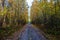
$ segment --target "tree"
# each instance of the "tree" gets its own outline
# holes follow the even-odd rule
[[[60,20],[60,16],[59,15],[60,15],[60,12],[59,11],[60,9],[59,5],[60,5],[59,0],[50,0],[49,2],[47,0],[41,0],[39,1],[37,0],[33,2],[33,5],[31,10],[31,14],[32,15],[31,18],[32,18],[32,22],[35,23],[36,25],[39,24],[40,25],[40,24],[44,24],[47,30],[49,30],[48,33],[51,32],[51,34],[53,34],[56,35],[59,34],[59,32],[57,32],[57,30],[59,31],[58,29],[59,29],[60,27],[59,27],[59,23],[60,23],[59,19]],[[57,29],[57,28],[59,28]],[[49,30],[50,29],[50,30]]]

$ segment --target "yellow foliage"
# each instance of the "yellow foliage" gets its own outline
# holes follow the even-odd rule
[[[7,10],[5,6],[4,8],[1,12],[0,15],[5,15],[7,12]]]

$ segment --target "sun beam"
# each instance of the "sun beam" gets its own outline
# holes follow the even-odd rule
[[[26,1],[28,4],[28,6],[32,6],[32,4],[33,0],[26,0]]]
[[[30,16],[30,11],[32,4],[33,0],[26,0],[26,1],[28,5],[28,23],[32,22],[31,21]]]

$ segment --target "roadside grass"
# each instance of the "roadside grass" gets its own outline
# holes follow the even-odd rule
[[[55,31],[56,29],[53,28],[54,30],[46,28],[45,25],[38,24],[34,24],[34,25],[45,33],[45,37],[49,40],[60,40],[60,37],[59,32]]]
[[[0,31],[0,40],[4,40],[10,37],[11,35],[12,37],[14,33],[22,28],[23,25],[10,25],[4,28],[1,28]]]

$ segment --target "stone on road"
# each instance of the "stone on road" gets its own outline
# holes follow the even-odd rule
[[[26,24],[26,26],[20,34],[18,40],[48,40],[44,37],[45,36],[40,33],[37,33],[40,31],[38,29],[33,27],[33,26],[28,24],[27,26]]]

